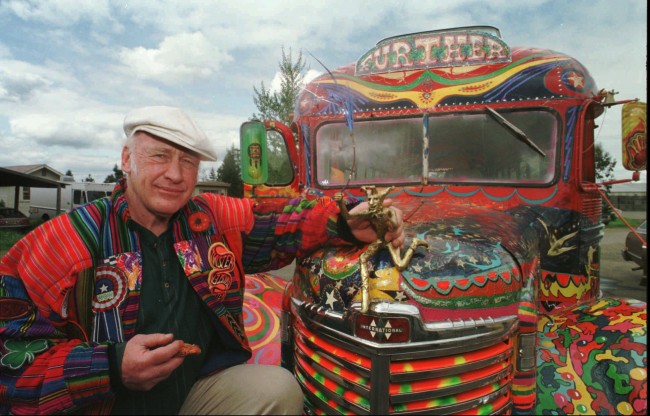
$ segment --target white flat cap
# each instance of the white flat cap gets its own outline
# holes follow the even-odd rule
[[[210,161],[217,161],[217,156],[208,139],[204,132],[192,121],[188,115],[181,110],[177,108],[165,106],[150,106],[132,110],[126,116],[124,120],[124,131],[129,138],[137,131],[143,131],[159,137],[196,153],[199,155],[201,160]]]

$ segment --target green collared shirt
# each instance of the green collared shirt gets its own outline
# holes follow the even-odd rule
[[[196,380],[207,351],[216,347],[217,337],[209,319],[209,312],[188,281],[184,273],[174,249],[173,233],[169,229],[158,237],[143,227],[137,225],[142,253],[143,269],[140,304],[136,326],[136,333],[141,334],[164,333],[173,333],[175,339],[199,345],[203,352],[197,356],[188,356],[182,365],[173,372],[169,378],[156,385],[152,390],[145,392],[128,390],[120,383],[113,383],[116,388],[116,401],[112,414],[177,414],[191,388]],[[116,344],[116,361],[121,364],[125,343]]]

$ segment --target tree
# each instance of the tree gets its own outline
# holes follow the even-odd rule
[[[243,182],[241,178],[240,163],[240,157],[239,150],[233,145],[227,152],[222,162],[217,171],[216,177],[218,181],[224,182],[230,184],[228,191],[229,196],[238,197],[243,197]]]
[[[105,179],[103,183],[114,183],[119,181],[124,175],[123,171],[119,168],[117,164],[115,164],[113,168],[113,174],[108,175]]]
[[[82,182],[95,182],[95,180],[90,173],[89,173],[87,177],[83,179],[82,178]]]
[[[216,181],[218,180],[218,176],[217,172],[214,167],[211,167],[206,176],[206,180],[212,181]]]
[[[595,160],[596,178],[597,182],[606,181],[614,179],[614,169],[616,165],[617,161],[604,149],[600,143],[596,143],[594,148],[595,154],[594,153]]]
[[[254,86],[254,102],[259,112],[252,117],[262,120],[278,120],[288,125],[290,124],[295,101],[302,87],[304,78],[304,72],[306,68],[306,63],[303,59],[302,51],[299,52],[297,60],[293,63],[291,48],[288,54],[285,53],[284,47],[282,47],[282,59],[279,64],[281,80],[281,86],[280,91],[273,92],[265,87],[262,81],[259,90]]]
[[[600,143],[596,143],[594,149],[596,182],[602,182],[612,180],[614,179],[614,169],[617,163],[615,159],[604,149]],[[613,211],[608,203],[603,203],[603,213],[602,218],[609,219],[613,216]],[[611,185],[604,185],[604,192],[608,200],[610,197]]]
[[[294,106],[304,81],[304,75],[307,65],[303,58],[302,51],[299,52],[297,60],[293,62],[291,49],[286,54],[283,46],[282,51],[282,58],[278,65],[280,70],[280,91],[273,92],[265,87],[264,82],[261,82],[260,89],[254,88],[254,102],[260,112],[251,117],[263,120],[277,120],[287,125],[291,124]],[[293,170],[289,160],[285,142],[281,137],[271,136],[267,137],[268,162],[269,172],[267,184],[287,184],[293,176]]]

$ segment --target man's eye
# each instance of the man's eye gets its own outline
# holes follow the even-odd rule
[[[150,156],[154,161],[159,162],[167,162],[169,159],[168,155],[167,155],[163,153],[159,153],[157,154],[153,154]]]
[[[193,168],[198,166],[198,161],[192,158],[183,158],[182,161],[183,164],[188,167],[192,167]]]

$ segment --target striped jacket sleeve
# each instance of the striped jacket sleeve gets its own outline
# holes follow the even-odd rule
[[[286,203],[273,202],[257,203],[249,199],[238,199],[214,195],[210,196],[206,195],[217,218],[228,218],[222,222],[227,227],[238,227],[243,236],[243,262],[246,273],[251,273],[282,268],[291,263],[296,256],[306,255],[326,244],[339,244],[343,242],[339,235],[338,227],[339,207],[335,201],[327,197],[311,200],[296,198]]]
[[[90,345],[76,329],[75,311],[69,307],[71,295],[79,272],[92,266],[92,255],[72,225],[68,215],[63,215],[45,223],[17,242],[2,259],[0,265],[0,414],[51,414],[84,407],[90,404],[99,403],[112,395],[110,391],[107,345]]]

